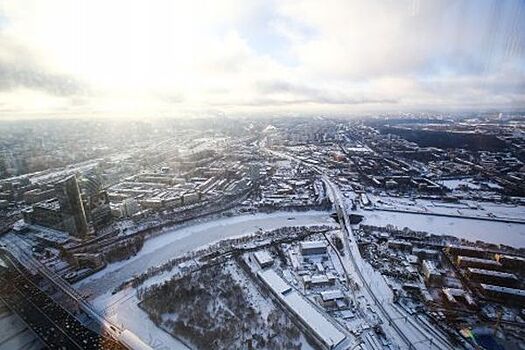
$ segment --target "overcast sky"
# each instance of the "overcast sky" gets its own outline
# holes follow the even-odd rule
[[[0,0],[0,117],[67,115],[154,116],[184,116],[216,114],[261,113],[281,114],[288,113],[357,113],[363,111],[392,111],[430,109],[504,109],[525,107],[525,1],[445,0],[294,0],[262,1],[238,0],[181,1],[171,0]]]

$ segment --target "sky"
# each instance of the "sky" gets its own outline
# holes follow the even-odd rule
[[[525,107],[525,1],[513,0],[222,0],[0,0],[0,118],[16,118],[28,116],[80,116],[143,117],[166,116],[181,117],[248,114],[292,115],[311,114],[349,114],[380,111],[519,109]]]

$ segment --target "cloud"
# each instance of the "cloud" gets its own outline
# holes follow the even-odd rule
[[[163,115],[187,115],[203,113],[273,113],[306,112],[313,113],[358,111],[362,110],[468,107],[525,108],[524,88],[525,70],[525,4],[518,0],[494,0],[481,2],[476,0],[369,0],[294,0],[272,1],[254,0],[196,1],[144,0],[92,0],[80,3],[63,0],[1,0],[3,6],[0,15],[0,108],[4,110],[37,113],[89,113]]]
[[[71,76],[48,73],[42,70],[37,66],[27,66],[11,65],[0,62],[0,91],[12,90],[20,88],[39,90],[46,92],[52,95],[64,96],[73,95],[86,92],[86,87]]]
[[[356,79],[372,79],[378,76],[440,74],[444,72],[462,73],[467,72],[487,73],[498,69],[499,64],[515,61],[523,63],[523,54],[525,25],[522,20],[525,5],[519,1],[423,1],[411,0],[389,1],[361,1],[329,0],[321,2],[313,0],[281,2],[280,13],[286,18],[303,26],[315,28],[316,34],[312,40],[292,40],[291,47],[301,64],[320,76],[325,77]]]
[[[270,96],[274,98],[264,98],[256,100],[256,104],[288,105],[307,104],[352,105],[369,104],[394,104],[398,103],[398,99],[381,98],[375,97],[356,96],[356,94],[347,94],[341,91],[316,88],[311,86],[295,84],[289,82],[277,80],[278,81],[262,81],[257,84],[257,90],[261,95]]]
[[[0,54],[0,91],[9,91],[21,88],[39,90],[53,95],[64,96],[86,93],[87,87],[71,75],[49,72],[47,68],[37,63],[30,49],[13,43],[7,38],[0,35],[0,46],[3,50]]]

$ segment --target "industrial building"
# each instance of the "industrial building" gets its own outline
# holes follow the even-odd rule
[[[301,324],[324,349],[342,349],[347,338],[343,331],[330,321],[298,292],[295,290],[272,269],[258,271],[258,277],[267,285],[283,306],[287,308],[297,319]]]
[[[265,250],[261,250],[254,253],[254,256],[257,262],[261,268],[264,268],[269,267],[273,265],[273,259],[269,252]]]
[[[312,275],[314,276],[307,275],[303,276],[303,281],[306,288],[313,288],[329,286],[334,284],[336,280],[335,276],[330,273],[326,273],[328,274],[322,274]]]
[[[329,308],[331,308],[335,307],[339,309],[343,308],[347,306],[347,301],[345,296],[340,289],[336,289],[334,290],[322,291],[320,294],[323,306]]]
[[[301,254],[304,255],[310,255],[325,254],[327,251],[327,247],[325,242],[321,241],[307,241],[305,242],[301,242],[300,244]]]

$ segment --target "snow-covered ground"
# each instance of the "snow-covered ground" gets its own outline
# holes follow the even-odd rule
[[[177,350],[187,350],[188,348],[180,341],[161,329],[153,322],[149,318],[146,312],[139,308],[135,290],[131,287],[113,295],[109,291],[95,299],[92,303],[96,310],[107,319],[113,323],[129,330],[139,337],[143,341],[155,350],[166,350],[170,349]]]
[[[146,241],[142,250],[135,256],[127,260],[111,264],[103,270],[76,284],[76,288],[91,295],[90,301],[99,312],[115,323],[130,330],[155,349],[187,349],[184,344],[156,326],[148,317],[146,313],[138,307],[135,289],[128,288],[113,295],[111,293],[113,289],[134,275],[144,272],[147,268],[164,263],[173,258],[195,249],[223,239],[253,233],[260,229],[271,230],[281,227],[290,226],[335,225],[328,212],[311,211],[302,213],[286,212],[280,212],[269,214],[244,215],[212,221],[176,229]],[[164,278],[169,278],[170,272],[152,278],[157,282]],[[149,284],[149,279],[145,284]]]
[[[254,233],[260,229],[265,230],[272,230],[280,227],[291,226],[307,226],[327,224],[335,224],[327,212],[315,211],[303,212],[305,213],[281,212],[266,214],[244,215],[228,218],[224,218],[209,222],[185,227],[171,231],[146,241],[143,248],[137,255],[125,260],[111,264],[101,271],[77,283],[75,287],[95,297],[113,289],[128,279],[145,271],[150,267],[159,265],[185,253],[223,239]]]
[[[503,244],[515,247],[525,247],[525,224],[520,224],[481,220],[423,215],[417,214],[374,210],[374,211],[361,211],[365,218],[362,224],[378,226],[385,226],[389,224],[393,225],[401,229],[405,227],[419,231],[425,231],[436,234],[444,234],[466,239],[473,241],[480,240],[491,243],[499,244]]]
[[[506,219],[518,221],[525,220],[525,207],[523,206],[488,202],[480,202],[469,200],[462,200],[457,203],[444,202],[436,200],[414,199],[399,197],[395,197],[384,195],[379,195],[367,194],[376,209],[403,210],[422,213],[461,216]]]
[[[480,183],[475,182],[472,178],[466,178],[464,179],[456,179],[442,180],[437,182],[442,185],[443,185],[449,189],[454,190],[458,189],[462,186],[472,190],[477,190],[481,188],[481,183],[492,189],[501,189],[501,186],[493,182],[489,181],[483,181]]]

